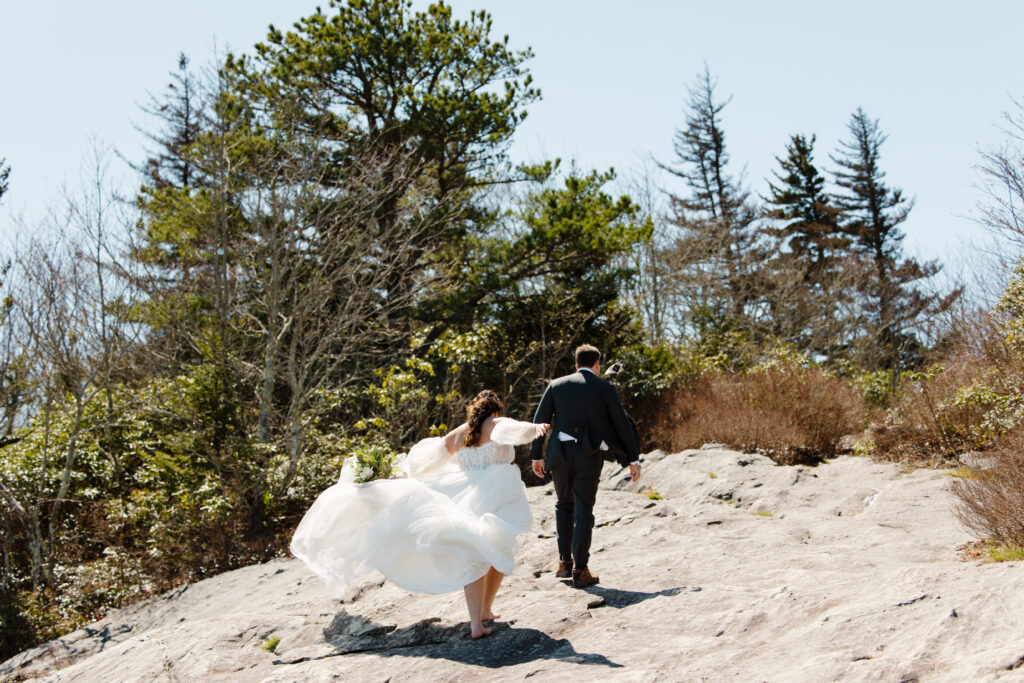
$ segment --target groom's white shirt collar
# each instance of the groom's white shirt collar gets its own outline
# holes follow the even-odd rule
[[[581,367],[577,370],[581,372],[584,371],[588,372],[597,376],[591,368],[585,367]]]

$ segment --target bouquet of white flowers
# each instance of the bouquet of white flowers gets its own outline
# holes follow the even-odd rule
[[[398,474],[397,461],[396,455],[385,445],[377,443],[369,443],[354,449],[351,455],[346,458],[342,467],[340,481],[352,483],[365,483],[379,479],[391,478]]]

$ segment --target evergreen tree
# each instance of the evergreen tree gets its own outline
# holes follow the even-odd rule
[[[773,333],[805,350],[832,357],[843,343],[846,319],[842,311],[849,298],[843,286],[844,272],[850,269],[850,239],[839,226],[840,213],[825,190],[826,180],[814,164],[813,153],[815,138],[797,134],[791,137],[785,158],[776,158],[780,169],[773,171],[775,182],[770,181],[764,216],[770,221],[764,230],[777,240],[779,248],[768,264],[767,272],[773,284],[769,298]]]
[[[190,68],[188,56],[181,52],[178,59],[177,71],[172,74],[163,97],[152,96],[149,104],[142,110],[157,121],[159,129],[154,132],[143,128],[144,135],[157,146],[141,170],[148,176],[150,183],[157,189],[169,186],[179,188],[189,188],[199,184],[190,151],[199,136],[202,111],[200,91],[196,76]]]
[[[532,56],[531,50],[512,51],[506,41],[491,40],[491,18],[485,11],[472,12],[468,21],[453,20],[451,7],[437,2],[421,12],[411,12],[411,0],[331,0],[332,16],[319,11],[294,23],[294,31],[283,33],[272,26],[266,42],[257,45],[258,60],[267,72],[261,83],[268,104],[281,110],[291,104],[295,109],[287,114],[337,141],[340,163],[346,152],[371,145],[406,150],[406,163],[420,169],[419,175],[431,178],[432,194],[439,197],[485,180],[502,163],[513,132],[526,116],[524,106],[540,96],[523,64]]]
[[[809,139],[798,134],[792,136],[786,147],[787,158],[776,158],[781,170],[772,171],[778,184],[769,181],[770,196],[765,200],[769,205],[764,215],[781,223],[773,232],[783,239],[788,250],[810,264],[820,267],[826,267],[830,258],[837,254],[842,255],[851,241],[839,228],[839,210],[831,204],[831,199],[825,191],[825,179],[814,164],[813,156],[814,136]]]
[[[513,234],[466,241],[465,246],[470,250],[471,276],[443,302],[447,323],[438,335],[443,341],[463,335],[482,339],[467,375],[472,382],[502,388],[514,404],[527,406],[538,400],[536,379],[558,375],[571,361],[573,347],[586,342],[619,352],[638,343],[640,337],[633,311],[622,304],[619,295],[634,273],[624,265],[621,257],[650,236],[650,222],[638,220],[638,208],[628,196],[615,197],[604,190],[614,178],[614,173],[580,172],[574,167],[562,183],[529,191],[518,208],[506,217]]]
[[[154,145],[145,162],[135,168],[143,175],[136,202],[142,216],[138,224],[138,237],[131,255],[135,261],[151,268],[137,283],[147,292],[148,300],[134,313],[139,321],[153,326],[149,346],[163,362],[182,366],[200,360],[210,360],[213,349],[224,347],[223,326],[213,322],[217,316],[225,317],[228,263],[240,250],[239,237],[244,228],[237,203],[246,183],[236,169],[243,167],[241,158],[252,145],[243,144],[245,125],[236,120],[238,107],[233,105],[230,84],[221,73],[212,72],[201,80],[190,70],[188,58],[182,53],[165,91],[141,109],[155,122],[154,130],[145,134]]]
[[[675,165],[662,167],[684,182],[689,191],[686,195],[669,194],[679,237],[666,255],[678,272],[674,292],[680,317],[679,324],[702,342],[718,337],[724,332],[751,333],[756,326],[755,315],[760,285],[755,266],[760,257],[756,224],[758,213],[746,190],[727,171],[729,159],[720,114],[729,102],[716,100],[715,84],[706,66],[704,71],[690,87],[685,128],[677,131],[674,139]]]
[[[905,197],[901,189],[887,185],[880,164],[880,150],[887,137],[880,130],[877,119],[871,120],[859,107],[852,115],[847,127],[851,138],[842,142],[838,153],[830,158],[840,167],[834,172],[835,183],[842,191],[834,196],[834,202],[844,215],[842,228],[853,239],[853,248],[867,266],[858,289],[863,298],[864,332],[860,357],[866,365],[895,372],[921,362],[922,344],[913,330],[929,316],[948,307],[959,294],[959,289],[944,297],[922,291],[921,284],[938,273],[942,267],[935,261],[923,263],[904,257],[902,250],[903,232],[900,227],[908,217],[914,202]]]
[[[212,238],[209,230],[203,228],[203,209],[197,205],[209,197],[213,182],[209,174],[202,169],[200,139],[217,117],[216,112],[201,102],[213,96],[210,78],[201,81],[191,69],[188,57],[183,52],[178,58],[177,69],[170,74],[171,80],[161,95],[152,97],[142,109],[153,126],[140,129],[153,146],[143,163],[135,167],[142,176],[142,184],[135,199],[144,219],[139,223],[140,237],[132,256],[137,260],[161,269],[160,278],[148,284],[159,285],[162,292],[151,292],[156,298],[174,291],[181,292],[191,289],[209,266]]]
[[[490,16],[484,11],[472,12],[467,20],[453,19],[451,7],[438,3],[415,13],[409,0],[331,0],[332,13],[317,12],[298,21],[287,34],[272,27],[266,42],[257,45],[260,105],[305,127],[334,145],[330,168],[339,182],[359,171],[352,164],[374,157],[380,160],[374,183],[380,196],[376,219],[367,227],[387,236],[411,205],[427,228],[404,249],[386,251],[394,277],[381,292],[386,299],[405,299],[418,285],[418,276],[429,269],[458,270],[438,260],[452,256],[446,246],[457,248],[462,235],[490,224],[489,217],[472,198],[485,186],[510,180],[505,154],[514,131],[525,116],[525,106],[540,96],[523,64],[533,53],[509,48],[507,40],[492,40]],[[395,348],[407,345],[416,321],[414,308],[391,311],[394,327],[406,331],[395,338]],[[248,70],[246,62],[236,62],[235,67]]]

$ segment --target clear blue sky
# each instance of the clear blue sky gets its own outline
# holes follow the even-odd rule
[[[685,87],[707,62],[719,82],[719,95],[733,97],[723,116],[735,172],[746,168],[750,188],[759,193],[791,133],[818,134],[817,159],[826,168],[851,112],[860,105],[890,134],[881,159],[889,179],[918,201],[906,227],[908,249],[917,255],[954,260],[962,239],[979,235],[979,229],[966,217],[978,199],[973,168],[979,149],[1002,139],[996,125],[1014,97],[1024,96],[1019,28],[1024,25],[1024,3],[1018,0],[861,2],[783,1],[716,2],[572,0],[453,0],[456,16],[481,7],[493,14],[495,34],[509,34],[512,46],[531,46],[537,55],[529,65],[543,94],[519,132],[513,150],[514,159],[575,158],[582,167],[615,168],[623,175],[639,167],[646,156],[670,161],[672,132],[682,124]],[[170,3],[115,0],[34,2],[29,0],[5,0],[0,12],[0,154],[12,166],[11,187],[0,210],[0,231],[9,231],[17,216],[36,221],[63,183],[75,184],[92,135],[113,145],[128,159],[141,160],[143,139],[132,124],[147,124],[137,106],[162,89],[182,50],[198,65],[208,62],[215,47],[244,53],[265,36],[268,23],[283,28],[314,10],[315,3],[250,0],[180,0]]]

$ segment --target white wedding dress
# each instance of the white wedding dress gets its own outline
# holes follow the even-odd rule
[[[291,552],[324,579],[332,593],[344,598],[346,587],[362,574],[376,569],[401,588],[422,593],[447,593],[481,578],[491,566],[505,574],[512,573],[517,546],[516,535],[529,531],[532,517],[512,446],[534,440],[535,425],[506,418],[497,418],[488,442],[476,447],[464,447],[450,456],[440,436],[418,442],[401,464],[409,478],[382,480],[361,484],[352,483],[343,472],[342,481],[322,492],[299,524],[290,545]]]

